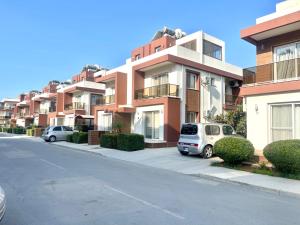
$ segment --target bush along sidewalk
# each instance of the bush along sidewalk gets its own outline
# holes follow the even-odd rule
[[[122,133],[116,134],[110,133],[108,134],[103,134],[100,139],[100,146],[106,148],[110,148],[127,151],[133,151],[140,150],[144,149],[144,136],[139,134],[133,134],[135,133],[126,134]]]
[[[78,144],[84,143],[88,143],[88,133],[86,132],[75,132],[72,134],[67,136],[67,142],[70,142]]]
[[[254,161],[252,149],[252,144],[248,140],[240,138],[235,139],[224,138],[218,141],[217,141],[214,147],[215,154],[225,161],[223,162],[212,163],[212,166],[226,167],[227,168],[250,172],[259,174],[279,177],[300,180],[300,140],[290,140],[280,141],[274,142],[268,145],[264,149],[264,156],[270,162],[264,162],[258,163]],[[244,141],[236,140],[238,139],[242,139]]]
[[[0,131],[2,132],[16,134],[26,134],[26,129],[21,127],[10,128],[6,128],[2,127]]]

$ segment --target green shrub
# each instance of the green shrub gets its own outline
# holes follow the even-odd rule
[[[224,163],[233,164],[231,165],[239,164],[244,161],[250,160],[254,155],[254,148],[251,142],[246,139],[239,137],[226,137],[217,141],[214,146],[214,153],[219,157],[224,160]]]
[[[67,135],[66,140],[68,142],[73,142],[73,134],[69,134],[71,135]]]
[[[117,134],[103,134],[102,136],[101,134],[100,142],[100,146],[103,147],[108,148],[112,148],[116,149],[117,147]]]
[[[26,129],[26,135],[29,136],[34,136],[34,130],[32,129]]]
[[[283,140],[281,141],[277,141],[270,144],[265,147],[263,151],[264,155],[268,161],[269,161],[274,165],[276,169],[282,172],[289,173],[299,173],[300,171],[300,140]]]
[[[77,143],[78,144],[83,143],[87,143],[88,141],[88,133],[86,132],[74,132],[72,138],[73,143]]]
[[[130,151],[140,150],[144,149],[144,137],[143,135],[137,134],[131,133],[133,134],[118,134],[117,139],[117,149],[121,150]]]
[[[12,133],[12,128],[6,128],[6,132],[8,133]]]
[[[25,134],[26,132],[26,131],[24,128],[20,127],[15,127],[17,128],[12,128],[12,133],[17,134]]]

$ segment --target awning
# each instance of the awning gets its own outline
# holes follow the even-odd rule
[[[90,119],[94,119],[94,116],[90,115],[77,115],[76,118]]]

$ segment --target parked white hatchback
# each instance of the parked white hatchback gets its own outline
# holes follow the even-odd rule
[[[213,147],[216,141],[224,137],[234,135],[236,134],[232,126],[226,124],[210,123],[186,123],[182,125],[181,130],[180,137],[177,145],[179,152],[183,155],[196,155],[200,154],[204,158],[209,158],[213,156]]]

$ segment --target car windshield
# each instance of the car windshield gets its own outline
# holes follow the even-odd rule
[[[183,125],[181,130],[181,134],[188,135],[196,135],[198,131],[198,129],[197,125],[191,124],[187,124]]]

